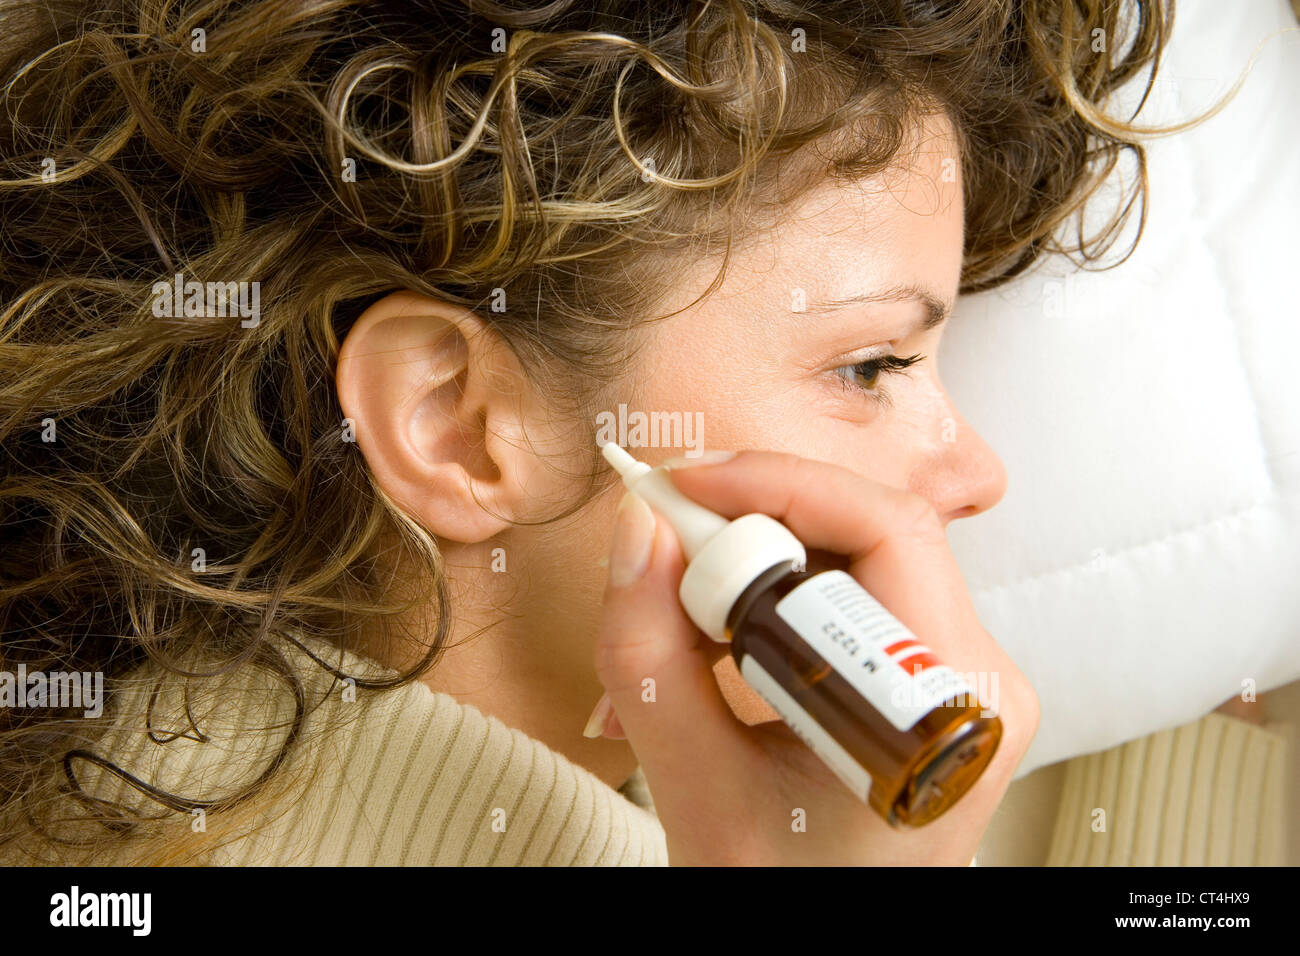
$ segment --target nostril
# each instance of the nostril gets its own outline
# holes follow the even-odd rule
[[[978,507],[970,505],[953,510],[942,517],[945,525],[950,522],[957,519],[971,516],[979,511]]]

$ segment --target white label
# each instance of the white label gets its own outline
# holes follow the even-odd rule
[[[820,656],[900,731],[910,730],[918,720],[940,704],[960,694],[972,705],[977,699],[960,675],[944,664],[845,571],[833,570],[820,573],[796,587],[775,605],[776,613]]]
[[[863,802],[867,802],[872,780],[869,774],[842,745],[832,738],[764,668],[751,655],[745,654],[742,658],[740,669],[741,675],[780,716],[783,720],[804,742]]]

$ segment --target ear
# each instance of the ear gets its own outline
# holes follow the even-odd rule
[[[464,543],[482,542],[506,528],[527,504],[523,492],[539,465],[523,437],[527,381],[513,352],[499,335],[470,310],[408,290],[392,293],[368,308],[357,320],[342,345],[335,379],[343,414],[354,422],[356,441],[380,487],[414,519],[436,536]]]

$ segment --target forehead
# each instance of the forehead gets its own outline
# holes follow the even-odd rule
[[[801,291],[809,304],[818,299],[841,299],[872,290],[907,285],[925,286],[949,301],[955,295],[960,278],[964,229],[959,146],[948,118],[935,113],[918,120],[890,170],[859,180],[822,179],[794,202],[782,208],[769,227],[737,240],[725,283],[718,291],[723,302],[734,297],[786,298]],[[706,282],[716,272],[716,263],[697,262],[691,270]],[[683,282],[677,287],[684,295],[689,284],[698,293],[700,283]]]

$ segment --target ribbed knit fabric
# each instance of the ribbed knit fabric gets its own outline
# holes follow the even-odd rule
[[[1132,741],[1121,746],[1068,761],[1060,806],[1045,864],[1051,866],[1128,866],[1281,865],[1286,841],[1285,788],[1290,743],[1281,725],[1257,726],[1216,712],[1197,721]]]
[[[286,811],[260,830],[218,849],[214,862],[243,865],[668,865],[666,838],[640,771],[618,790],[520,730],[418,683],[380,692],[348,686],[294,647],[288,660],[307,685],[305,726],[286,768],[292,774],[315,758],[323,769]],[[1069,761],[1046,865],[1280,864],[1284,843],[1284,783],[1288,740],[1280,728],[1262,728],[1216,713],[1184,726]],[[278,752],[294,713],[292,696],[271,672],[246,667],[233,673],[214,707],[187,706],[179,679],[158,687],[148,727],[145,719],[157,672],[144,668],[137,679],[115,695],[102,719],[108,731],[91,748],[149,784],[184,798],[211,801],[258,778]],[[88,760],[75,762],[75,773],[86,793],[142,807],[151,816],[161,808]],[[395,672],[321,642],[307,641],[312,653],[345,675],[371,679]],[[1092,830],[1097,808],[1105,810],[1105,831]],[[176,814],[177,825],[189,828],[190,814]],[[335,732],[317,736],[325,724]]]
[[[264,829],[219,849],[216,862],[237,865],[667,865],[666,837],[657,817],[536,739],[420,683],[374,692],[339,682],[295,648],[290,659],[309,684],[308,702],[325,701],[308,719],[307,742],[324,721],[347,720],[348,725],[312,747],[322,758],[323,773],[286,812]],[[258,776],[278,751],[295,708],[283,684],[262,670],[252,677],[246,669],[222,696],[220,712],[197,713],[191,730],[178,680],[158,694],[151,725],[162,744],[150,743],[143,719],[152,685],[144,676],[116,699],[109,717],[115,726],[95,750],[151,784],[191,799],[210,799]],[[347,675],[369,678],[393,672],[320,642],[308,642],[313,652]],[[133,802],[139,800],[123,781],[90,764],[78,766],[78,777],[87,792]],[[158,805],[140,803],[156,815]]]

